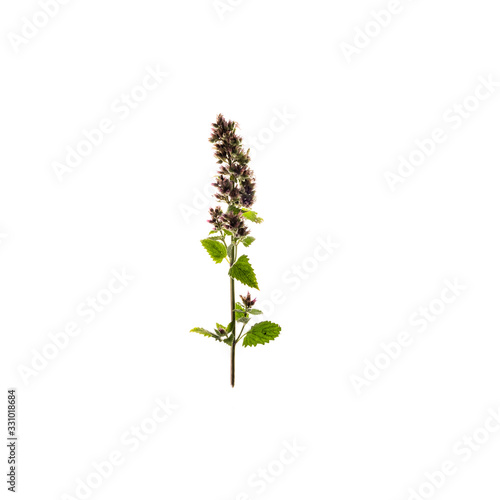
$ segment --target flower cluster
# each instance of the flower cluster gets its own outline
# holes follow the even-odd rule
[[[250,294],[248,291],[246,296],[240,295],[243,304],[247,310],[252,308],[255,304],[257,299],[252,299]]]
[[[238,207],[251,208],[255,201],[255,180],[253,171],[248,166],[250,161],[249,150],[244,150],[242,143],[242,138],[235,132],[238,126],[236,122],[230,120],[226,121],[220,113],[217,117],[216,122],[212,124],[212,133],[209,140],[214,146],[215,151],[214,155],[219,165],[218,176],[213,184],[218,189],[218,193],[214,196],[219,200],[233,206]]]
[[[235,237],[239,239],[243,238],[249,234],[249,230],[245,223],[245,220],[243,216],[241,211],[235,212],[231,210],[227,210],[229,211],[222,215],[223,227],[227,230],[231,232]]]
[[[211,217],[212,218],[207,221],[208,222],[213,225],[213,230],[218,231],[222,229],[223,227],[223,212],[221,207],[217,206],[214,210],[214,208],[209,208],[209,213]]]
[[[236,122],[225,119],[220,113],[212,127],[212,133],[209,141],[214,145],[215,155],[219,168],[215,181],[212,185],[218,189],[215,196],[217,200],[228,204],[228,211],[224,214],[220,206],[210,210],[211,219],[207,222],[213,225],[213,230],[218,231],[224,229],[231,232],[236,239],[241,239],[248,235],[249,231],[242,210],[251,208],[255,201],[255,180],[253,171],[249,167],[250,157],[247,151],[243,149],[241,137],[237,135],[236,130],[238,126]]]

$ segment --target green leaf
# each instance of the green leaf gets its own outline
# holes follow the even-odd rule
[[[235,312],[235,316],[236,320],[244,316],[245,309],[240,303],[236,303]]]
[[[282,328],[278,325],[269,321],[265,321],[256,324],[249,330],[243,340],[243,346],[255,346],[259,344],[265,344],[279,336],[281,329]]]
[[[255,238],[251,236],[246,236],[242,241],[242,242],[245,247],[249,247],[255,240]]]
[[[216,263],[220,263],[225,258],[227,254],[225,246],[221,243],[212,239],[205,239],[200,241],[203,246],[207,251],[210,256]]]
[[[259,289],[256,277],[253,269],[249,261],[248,256],[242,254],[238,259],[229,269],[229,276],[239,281],[243,284],[249,286],[253,288]]]
[[[244,323],[244,324],[248,323],[251,319],[250,317],[242,317],[237,320],[240,323]]]
[[[243,217],[255,223],[257,223],[259,224],[263,222],[263,219],[259,217],[258,216],[256,212],[252,211],[248,210],[250,211],[246,211],[243,213]]]
[[[223,329],[226,330],[225,326],[218,323],[216,323],[217,328]]]
[[[224,241],[224,237],[220,235],[216,236],[208,236],[208,238],[207,239],[219,241]]]
[[[229,337],[223,340],[224,344],[225,342],[226,344],[231,346],[233,342],[234,337],[234,333],[232,333]]]
[[[232,232],[226,229],[223,229],[223,233],[224,231],[225,235],[230,236],[232,235]]]
[[[248,312],[251,314],[256,315],[263,314],[263,312],[257,309],[250,309]]]
[[[192,332],[199,333],[207,337],[216,337],[211,332],[203,328],[193,328],[193,329],[189,331]]]
[[[215,330],[214,329],[215,333],[214,336],[213,334],[214,339],[220,342],[222,341],[222,338],[220,334]]]

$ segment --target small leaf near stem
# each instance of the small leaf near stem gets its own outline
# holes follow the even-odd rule
[[[214,335],[209,331],[203,328],[199,328],[197,327],[190,330],[190,332],[192,332],[199,333],[207,337],[214,337]]]
[[[255,238],[251,236],[246,236],[242,241],[242,242],[245,247],[249,247],[255,240]]]
[[[227,256],[227,251],[224,245],[219,241],[206,238],[208,239],[200,240],[203,246],[213,260],[217,263],[221,263],[223,259]]]

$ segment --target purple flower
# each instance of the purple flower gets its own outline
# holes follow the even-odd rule
[[[239,295],[242,300],[242,302],[246,309],[251,309],[254,305],[255,304],[257,299],[252,299],[250,294],[248,291],[246,296]]]
[[[211,219],[206,222],[208,222],[213,225],[213,230],[217,231],[221,230],[223,227],[223,223],[222,219],[223,213],[222,208],[218,205],[215,209],[210,207],[209,212]]]
[[[209,140],[213,145],[215,151],[214,155],[219,165],[218,176],[213,184],[218,191],[215,195],[216,199],[238,208],[242,207],[249,208],[255,203],[255,180],[253,171],[248,166],[250,160],[249,151],[243,148],[242,139],[236,132],[238,126],[235,121],[227,121],[220,113],[212,125],[212,133]]]
[[[242,238],[249,234],[249,231],[245,223],[245,220],[243,216],[241,211],[235,212],[229,209],[222,217],[223,227],[227,230],[234,234],[238,238]]]

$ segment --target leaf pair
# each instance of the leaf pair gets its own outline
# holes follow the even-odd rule
[[[245,308],[241,303],[237,302],[235,306],[235,314],[236,320],[238,320],[243,317],[244,317],[246,312],[247,312],[252,315],[258,315],[263,314],[263,312],[259,310],[254,308],[247,310]]]
[[[243,346],[255,346],[261,344],[265,344],[278,337],[282,328],[278,325],[269,321],[263,321],[252,326],[250,330],[246,334],[243,339]],[[231,346],[234,336],[234,331],[229,338],[223,339],[203,328],[193,328],[191,332],[199,333],[207,337],[213,338],[217,340],[222,341]]]
[[[232,335],[222,335],[215,330],[215,334],[206,329],[202,328],[196,327],[190,330],[190,332],[198,333],[209,338],[213,338],[219,342],[223,342],[229,345],[231,345],[233,341],[234,337],[234,331],[232,334],[232,324],[231,322],[227,329],[224,326],[217,323],[217,328],[221,328],[226,329],[226,332]]]
[[[252,288],[259,289],[257,279],[254,271],[250,263],[247,255],[241,255],[238,259],[229,269],[229,276]],[[217,263],[221,263],[228,255],[225,245],[219,241],[211,238],[208,238],[200,241],[212,259]],[[247,247],[252,243],[253,239],[246,245]],[[244,240],[248,240],[252,237],[249,237]]]

